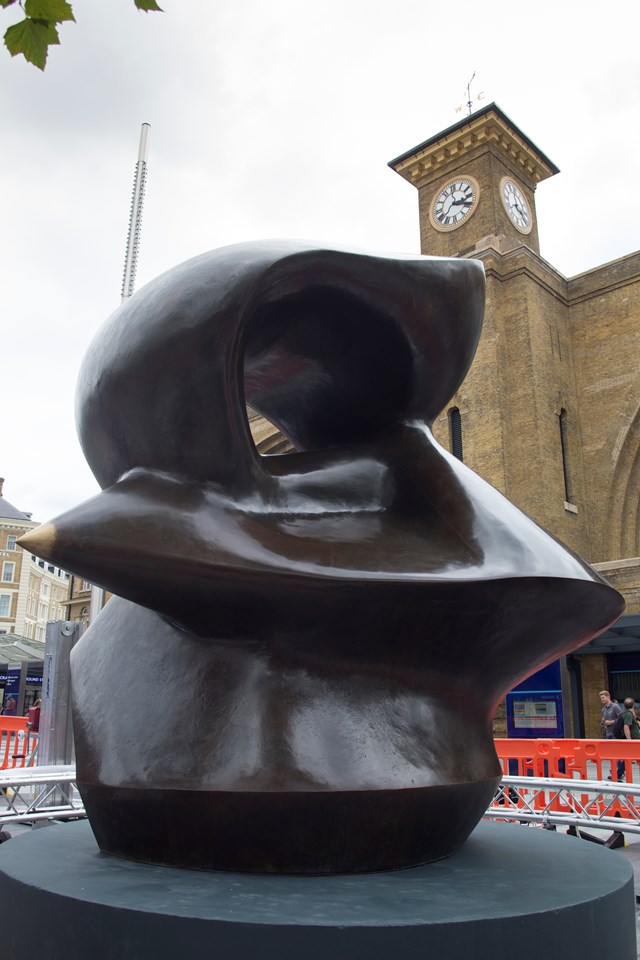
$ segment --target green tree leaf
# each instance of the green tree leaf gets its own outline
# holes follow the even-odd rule
[[[4,41],[11,55],[21,54],[30,62],[40,69],[44,71],[49,46],[59,43],[58,33],[54,25],[45,20],[26,19],[8,28],[4,36]]]
[[[21,54],[30,62],[42,70],[45,68],[49,46],[60,43],[56,24],[75,20],[71,4],[66,0],[20,0],[20,6],[24,8],[25,19],[7,29],[4,35],[4,43],[12,57]],[[133,0],[138,9],[146,12],[153,11],[162,11],[155,0]],[[0,9],[12,6],[18,0],[0,0]]]
[[[24,11],[27,17],[52,23],[61,23],[67,21],[75,21],[71,5],[65,0],[25,0],[24,5]]]

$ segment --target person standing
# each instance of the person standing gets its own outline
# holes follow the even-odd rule
[[[629,697],[624,700],[623,721],[624,736],[628,740],[640,740],[640,729],[635,712],[635,702],[633,698]]]
[[[614,726],[616,718],[622,713],[622,709],[619,704],[611,700],[610,692],[606,690],[602,690],[599,695],[602,706],[602,723],[606,739],[615,739]]]
[[[615,740],[614,726],[616,718],[623,712],[619,704],[611,700],[610,692],[606,690],[602,690],[599,695],[602,706],[602,723],[606,739]],[[617,761],[617,780],[619,781],[625,778],[624,760]]]

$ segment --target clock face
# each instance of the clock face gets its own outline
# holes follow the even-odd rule
[[[528,234],[532,228],[532,216],[527,202],[521,190],[514,181],[506,177],[502,179],[500,187],[501,198],[506,211],[512,222],[519,231],[524,234]]]
[[[431,220],[436,229],[446,231],[455,229],[469,218],[476,208],[479,194],[478,183],[472,178],[467,176],[449,182],[445,185],[432,202],[431,211]]]

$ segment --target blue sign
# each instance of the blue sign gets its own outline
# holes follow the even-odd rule
[[[8,668],[7,679],[5,683],[5,688],[3,706],[3,712],[5,716],[17,716],[18,708],[22,664],[20,661],[8,664]]]
[[[33,675],[27,674],[26,681],[29,684],[42,684],[42,676],[38,675]],[[4,674],[0,674],[0,683],[8,681],[8,676]]]
[[[564,738],[563,704],[560,675],[560,661],[555,661],[535,673],[522,682],[506,696],[507,735],[511,738]]]

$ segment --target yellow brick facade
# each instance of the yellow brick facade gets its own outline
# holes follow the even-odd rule
[[[15,541],[24,533],[38,526],[36,521],[31,520],[30,515],[18,510],[3,498],[4,479],[0,477],[0,633],[7,633],[44,643],[47,621],[64,619],[65,607],[68,585],[68,574],[59,568],[24,551]]]
[[[450,409],[460,411],[463,460],[540,524],[597,567],[624,596],[631,619],[640,612],[640,258],[637,252],[568,279],[541,257],[535,210],[535,186],[558,169],[493,103],[391,162],[390,166],[418,189],[421,253],[482,259],[487,278],[485,322],[477,354],[465,381],[433,425],[438,442],[451,449]],[[586,736],[601,736],[599,690],[609,686],[609,663],[607,653],[578,654],[568,668],[578,670],[583,727]],[[440,230],[431,213],[435,196],[451,178],[469,176],[479,185],[476,208],[456,229]],[[532,230],[525,235],[510,221],[499,191],[504,176],[516,182],[532,213]],[[640,621],[625,632],[638,632],[635,647],[626,635],[623,650],[640,652]],[[572,700],[566,691],[565,710]]]
[[[592,563],[636,557],[640,552],[640,376],[637,360],[640,355],[640,252],[568,279],[540,256],[535,207],[535,187],[558,168],[493,104],[393,161],[389,164],[418,189],[422,253],[477,258],[484,263],[487,281],[485,323],[476,358],[462,386],[433,425],[437,440],[451,449],[448,410],[457,406],[461,416],[464,461],[549,530]],[[447,180],[470,175],[479,185],[476,211],[453,231],[437,230],[429,213],[435,196]],[[506,174],[518,184],[532,212],[532,230],[524,236],[510,221],[500,197],[500,181]],[[563,417],[564,448],[560,437]]]

